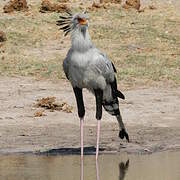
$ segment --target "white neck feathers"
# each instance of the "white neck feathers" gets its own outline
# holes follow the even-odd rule
[[[72,49],[80,52],[84,52],[91,48],[92,48],[93,45],[92,44],[90,36],[87,27],[84,31],[83,33],[80,28],[75,29],[72,33],[71,37],[72,43]]]

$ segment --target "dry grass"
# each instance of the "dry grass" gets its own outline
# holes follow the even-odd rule
[[[104,10],[104,15],[102,10],[99,15],[99,19],[97,21],[101,21],[102,17],[107,22],[100,24],[93,24],[93,38],[98,46],[105,50],[114,62],[118,70],[118,78],[132,83],[137,80],[142,80],[149,81],[147,80],[158,81],[172,81],[178,84],[180,83],[180,17],[177,16],[176,12],[174,12],[172,8],[170,8],[163,12],[162,9],[155,11],[148,10],[143,13],[139,13],[135,11],[122,11],[117,10],[115,11],[111,10],[108,15]],[[101,13],[104,16],[100,17]]]
[[[139,13],[133,10],[128,11],[121,8],[110,8],[107,10],[102,9],[96,12],[90,12],[90,31],[93,40],[97,47],[107,53],[111,60],[115,63],[118,72],[117,76],[121,83],[130,86],[140,83],[142,85],[153,82],[159,82],[170,83],[174,85],[180,85],[180,13],[177,8],[167,4],[162,6],[157,6],[156,10],[145,9],[145,12]],[[0,10],[0,30],[4,31],[7,36],[7,40],[4,45],[0,48],[0,74],[11,76],[17,75],[28,76],[34,76],[38,78],[52,78],[50,79],[65,78],[62,69],[62,62],[70,45],[69,37],[64,38],[61,32],[59,32],[55,22],[58,18],[58,13],[47,13],[45,14],[39,13],[40,1],[38,1],[29,8],[29,12],[23,13],[3,14]]]
[[[0,50],[5,53],[1,53],[0,64],[0,75],[21,75],[25,76],[30,75],[40,77],[53,77],[61,78],[62,74],[61,61],[64,57],[64,53],[62,54],[61,52],[64,47],[63,43],[61,43],[61,39],[58,43],[59,33],[57,28],[55,24],[59,14],[53,13],[45,14],[39,13],[37,8],[31,10],[27,13],[15,13],[8,15],[2,15],[0,22],[0,28],[6,32],[7,37],[7,41]]]

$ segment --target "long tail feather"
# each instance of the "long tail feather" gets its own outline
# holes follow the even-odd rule
[[[109,84],[109,88],[108,91],[112,93],[109,94],[111,94],[109,100],[107,100],[105,99],[103,103],[104,109],[109,113],[112,115],[115,115],[116,116],[120,114],[119,107],[118,97],[124,99],[125,99],[125,97],[122,92],[120,92],[117,88],[117,82],[115,77],[114,76],[114,80],[113,82]]]

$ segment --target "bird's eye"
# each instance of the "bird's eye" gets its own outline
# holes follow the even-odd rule
[[[82,18],[78,18],[80,17],[77,18],[78,22],[82,21]]]

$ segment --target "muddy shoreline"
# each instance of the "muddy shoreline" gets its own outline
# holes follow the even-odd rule
[[[79,148],[79,121],[76,108],[75,100],[72,89],[67,81],[59,81],[55,83],[50,81],[42,80],[36,80],[32,78],[18,77],[13,78],[7,77],[0,77],[0,99],[1,103],[0,114],[0,154],[25,153],[30,153],[45,152],[53,149],[70,148]],[[142,88],[126,91],[124,93],[126,97],[126,101],[120,101],[120,107],[122,115],[130,136],[130,143],[120,140],[118,136],[118,124],[115,119],[105,112],[103,113],[100,143],[100,148],[107,152],[148,153],[152,153],[167,150],[180,150],[180,114],[179,110],[180,106],[180,87],[151,87],[149,88]],[[96,138],[95,102],[93,96],[88,92],[84,90],[85,98],[86,113],[85,120],[85,130],[84,147],[95,147]],[[72,113],[57,111],[44,110],[44,116],[38,117],[33,116],[35,112],[43,108],[33,107],[37,99],[49,96],[55,96],[58,102],[65,102],[69,104],[73,107]]]

